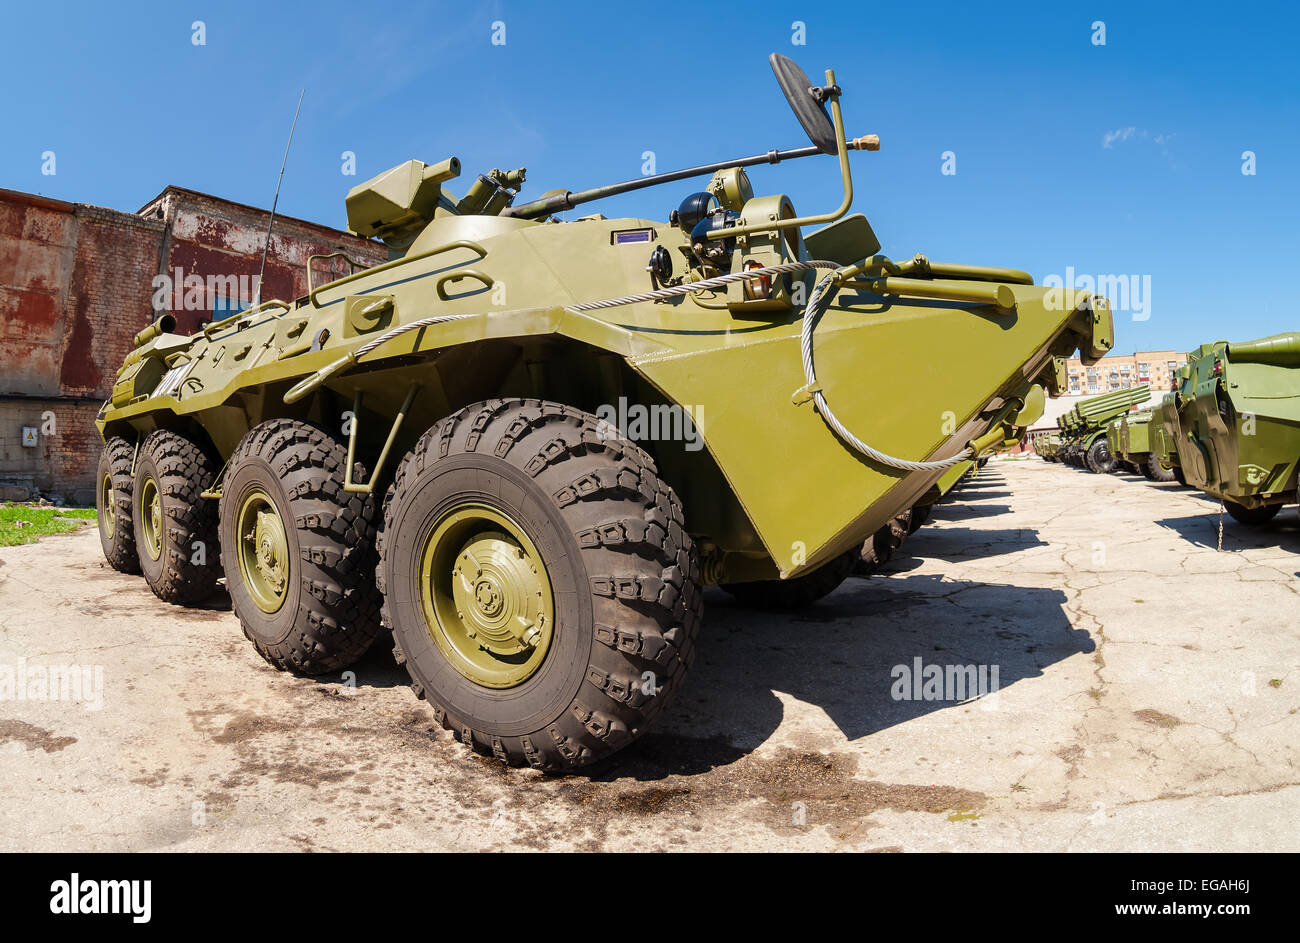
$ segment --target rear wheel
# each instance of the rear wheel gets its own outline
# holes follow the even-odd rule
[[[830,593],[852,574],[860,559],[861,548],[854,548],[828,562],[811,573],[785,580],[768,580],[729,584],[723,583],[720,587],[733,596],[739,604],[750,608],[792,610],[807,607]]]
[[[636,445],[608,434],[595,417],[565,406],[534,399],[489,400],[463,409],[428,430],[402,462],[387,496],[379,547],[385,619],[393,633],[397,660],[410,672],[414,693],[427,700],[437,720],[466,745],[511,764],[557,770],[581,767],[611,754],[641,735],[678,692],[692,659],[702,608],[696,553],[676,494],[658,476],[654,461]]]
[[[1113,472],[1116,464],[1116,459],[1110,454],[1106,441],[1098,439],[1088,450],[1085,457],[1086,466],[1095,473],[1104,474]]]
[[[314,424],[284,419],[264,422],[248,432],[233,451],[222,488],[221,507],[222,562],[233,607],[245,634],[261,656],[278,669],[318,675],[348,667],[364,654],[380,631],[380,601],[374,578],[376,561],[374,541],[379,505],[375,496],[344,492],[346,450],[340,442]]]
[[[211,456],[195,442],[175,432],[160,430],[151,433],[140,446],[132,492],[133,531],[139,565],[148,585],[159,598],[172,604],[189,605],[206,600],[216,589],[220,575],[216,504],[200,494],[213,484],[218,468]]]
[[[105,560],[115,569],[121,572],[135,574],[141,571],[135,542],[132,509],[133,485],[131,471],[134,445],[121,437],[111,437],[105,444],[100,455],[97,472],[96,506],[98,529]]]
[[[1254,508],[1248,508],[1224,498],[1223,504],[1228,513],[1238,522],[1251,526],[1263,526],[1272,520],[1280,511],[1281,505],[1266,505]]]

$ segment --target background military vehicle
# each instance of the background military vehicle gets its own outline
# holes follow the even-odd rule
[[[1180,393],[1186,396],[1190,391],[1189,383],[1190,371],[1187,364],[1182,364],[1175,371],[1172,391],[1165,394],[1156,410],[1157,422],[1153,422],[1154,433],[1159,449],[1164,456],[1176,481],[1185,486],[1187,483],[1181,467],[1176,439],[1176,432],[1178,428],[1177,405]]]
[[[1260,525],[1267,523],[1286,505],[1297,502],[1297,466],[1300,461],[1300,332],[1289,332],[1246,342],[1204,344],[1190,354],[1177,391],[1166,398],[1165,422],[1176,447],[1179,465],[1186,483],[1220,499],[1228,513],[1243,524]]]
[[[1113,346],[1109,304],[1090,293],[1049,291],[1018,270],[885,257],[866,217],[851,214],[850,152],[878,147],[873,137],[846,140],[834,73],[817,85],[784,56],[771,56],[775,76],[813,144],[516,203],[525,170],[480,174],[458,199],[446,188],[461,172],[459,160],[405,163],[353,189],[346,197],[350,229],[388,243],[391,261],[309,289],[305,298],[268,300],[186,337],[175,336],[168,315],[140,334],[101,413],[100,534],[108,560],[123,570],[139,567],[159,598],[185,604],[209,596],[222,576],[246,635],[273,666],[310,673],[333,672],[355,661],[387,625],[415,692],[463,743],[511,764],[567,770],[604,757],[640,736],[676,693],[693,659],[705,585],[719,585],[743,603],[801,605],[830,592],[850,571],[865,539],[930,492],[952,467],[978,459],[1027,424],[1043,392],[1063,393],[1063,359],[1076,352],[1093,364]],[[743,167],[815,155],[835,156],[844,193],[838,208],[805,216],[784,194],[755,195]],[[609,195],[711,174],[708,184],[656,218],[558,220],[557,214]]]
[[[1065,448],[1067,462],[1097,473],[1108,473],[1113,469],[1115,460],[1108,446],[1106,435],[1108,423],[1129,410],[1135,405],[1146,401],[1149,396],[1149,385],[1142,385],[1114,391],[1078,402],[1063,421],[1063,428],[1068,421],[1069,438]]]
[[[1035,434],[1033,438],[1033,447],[1036,454],[1046,462],[1060,462],[1059,451],[1062,437],[1060,431],[1043,431]]]
[[[1154,410],[1148,409],[1124,414],[1110,422],[1107,433],[1108,447],[1119,463],[1153,481],[1173,481],[1175,477],[1169,457],[1169,441],[1163,433],[1163,425]]]

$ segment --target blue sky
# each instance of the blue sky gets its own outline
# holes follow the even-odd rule
[[[889,256],[1013,266],[1033,273],[1150,276],[1149,319],[1119,313],[1116,350],[1190,348],[1209,340],[1246,338],[1300,328],[1290,284],[1300,253],[1300,88],[1293,45],[1300,17],[1291,4],[1098,3],[930,4],[921,7],[801,0],[720,5],[678,2],[578,4],[517,2],[385,5],[320,2],[306,5],[203,2],[6,5],[2,75],[9,94],[0,155],[0,186],[134,211],[170,183],[257,205],[269,205],[298,91],[307,91],[279,203],[282,213],[341,227],[348,187],[405,159],[461,158],[467,176],[492,168],[528,167],[527,199],[555,187],[577,189],[638,176],[648,149],[661,170],[806,143],[768,71],[766,55],[781,50],[817,78],[827,66],[837,69],[849,134],[880,133],[881,152],[855,155],[856,210],[868,215]],[[788,192],[801,212],[821,212],[839,203],[834,159],[813,159],[750,171],[757,192]],[[693,188],[689,181],[605,201],[591,211],[662,219]],[[341,174],[343,151],[356,153],[356,177]],[[1243,151],[1254,151],[1257,174],[1243,175]],[[41,174],[44,151],[54,151],[56,175]],[[941,174],[944,151],[956,154],[956,174]],[[505,23],[505,45],[492,44],[494,21]],[[191,42],[196,19],[204,23],[206,46]],[[1094,21],[1105,23],[1105,46],[1094,45]],[[805,45],[794,45],[795,21],[803,22]]]

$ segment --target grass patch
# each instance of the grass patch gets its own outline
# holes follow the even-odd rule
[[[20,504],[0,504],[0,546],[14,546],[34,542],[43,536],[74,531],[95,520],[97,512],[92,508],[66,508],[24,505]]]

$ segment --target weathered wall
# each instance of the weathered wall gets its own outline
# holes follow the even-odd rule
[[[0,479],[21,486],[3,496],[21,498],[23,488],[62,493],[69,500],[93,499],[92,480],[100,442],[92,424],[100,401],[107,397],[116,369],[129,349],[133,335],[151,320],[148,287],[158,267],[163,223],[131,214],[0,190]],[[25,425],[39,429],[36,448],[23,447],[20,432]]]
[[[34,489],[81,503],[93,503],[93,481],[100,445],[93,421],[137,332],[166,310],[177,316],[179,333],[193,333],[229,304],[232,310],[250,302],[260,267],[268,212],[171,186],[135,214],[0,189],[0,499],[19,499]],[[387,260],[382,245],[307,222],[277,215],[262,297],[292,299],[307,294],[307,263],[310,255],[343,251],[367,267]],[[353,270],[344,259],[315,262],[315,283],[332,280]],[[175,280],[179,268],[183,280],[160,298],[155,278],[163,273]],[[23,425],[39,429],[38,446],[28,449],[20,443]],[[244,290],[221,302],[214,296],[240,284]],[[199,287],[187,292],[183,276],[197,276]],[[213,292],[207,277],[223,279]]]
[[[218,304],[218,293],[225,294],[225,285],[208,285],[208,276],[231,280],[243,288],[239,302],[250,302],[256,286],[265,244],[268,212],[177,187],[170,187],[139,211],[142,216],[164,222],[167,226],[165,267],[160,271],[170,276],[175,285],[179,273],[182,290],[173,291],[168,308],[177,319],[177,333],[190,334],[212,319]],[[380,244],[326,227],[277,215],[267,257],[262,299],[293,300],[308,293],[307,267],[310,256],[342,251],[368,268],[387,260],[387,250]],[[348,274],[352,269],[345,259],[317,260],[312,266],[314,285]],[[184,283],[196,275],[205,281],[202,289],[184,290]]]

